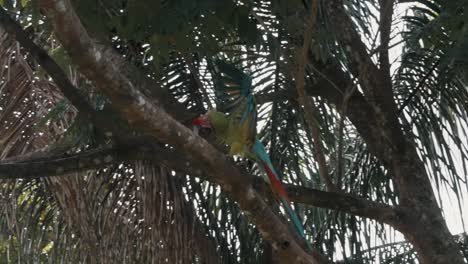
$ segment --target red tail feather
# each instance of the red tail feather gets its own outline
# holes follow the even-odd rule
[[[264,162],[262,162],[262,166],[263,165],[268,176],[273,189],[277,194],[284,198],[288,201],[289,204],[290,200],[282,184],[277,178],[266,163]]]

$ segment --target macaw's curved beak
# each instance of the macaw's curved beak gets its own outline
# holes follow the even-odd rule
[[[201,115],[201,116],[192,120],[192,124],[200,127],[207,128],[212,128],[212,125],[207,115]]]

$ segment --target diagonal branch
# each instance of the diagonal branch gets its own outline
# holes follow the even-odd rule
[[[352,67],[351,68],[360,79],[365,95],[369,98],[372,103],[381,101],[382,91],[387,90],[392,87],[383,87],[375,85],[381,75],[376,65],[375,65],[367,51],[367,47],[362,41],[360,36],[354,25],[352,19],[344,9],[342,0],[335,0],[331,1],[327,1],[326,4],[330,19],[334,26],[334,28],[337,32],[336,34],[349,53],[349,59]],[[394,97],[390,97],[391,100]]]
[[[95,86],[108,96],[113,106],[127,122],[140,131],[171,145],[178,151],[185,154],[188,160],[201,166],[213,182],[218,183],[233,199],[237,201],[242,210],[248,214],[261,232],[264,238],[272,243],[283,257],[295,259],[297,263],[322,263],[329,262],[316,252],[306,253],[290,230],[265,202],[259,193],[252,188],[252,177],[242,172],[220,152],[205,140],[197,136],[168,113],[177,113],[160,97],[150,97],[144,92],[146,79],[132,67],[117,53],[110,47],[91,39],[73,9],[69,0],[43,0],[38,3],[52,24],[56,34],[74,62],[85,76],[93,82]]]

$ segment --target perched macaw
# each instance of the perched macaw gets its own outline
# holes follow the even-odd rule
[[[234,66],[221,61],[216,61],[216,63],[210,65],[215,71],[214,80],[218,111],[210,110],[205,114],[193,120],[192,124],[202,127],[213,129],[217,138],[230,147],[230,155],[237,155],[244,156],[258,163],[263,168],[267,175],[272,189],[278,196],[299,235],[304,238],[304,229],[298,217],[291,207],[289,198],[277,174],[263,145],[256,135],[256,125],[257,117],[255,100],[252,91],[252,80],[250,76],[239,70]]]

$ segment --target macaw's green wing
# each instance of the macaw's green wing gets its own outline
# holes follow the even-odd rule
[[[234,66],[234,65],[218,60],[213,64],[215,90],[217,101],[217,110],[227,114],[238,122],[238,126],[239,132],[249,138],[247,139],[248,143],[253,143],[256,133],[256,123],[257,119],[256,106],[252,90],[252,78]]]

